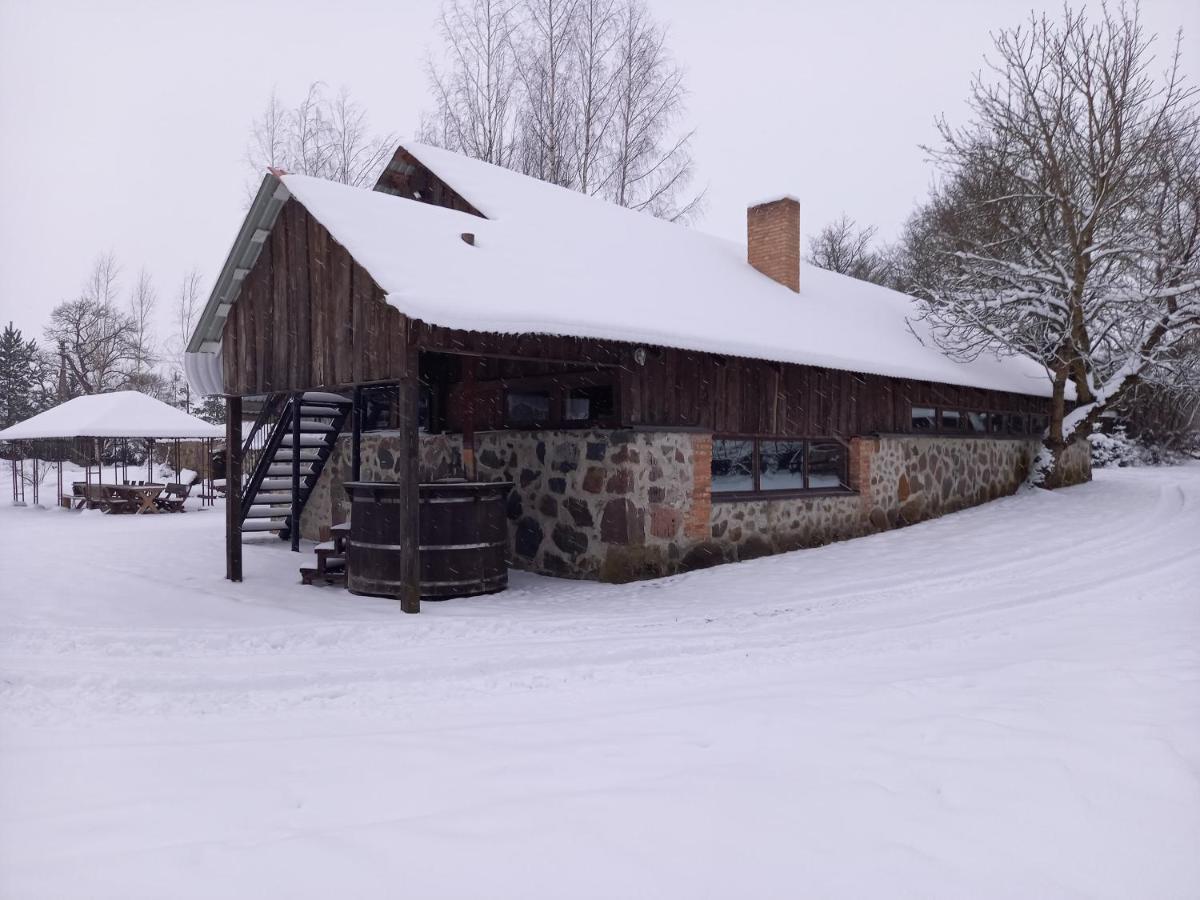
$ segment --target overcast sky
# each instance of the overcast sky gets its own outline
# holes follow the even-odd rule
[[[126,289],[144,264],[160,291],[162,330],[184,272],[198,265],[209,288],[244,213],[247,129],[275,85],[284,98],[296,98],[313,79],[348,88],[368,110],[375,128],[407,136],[428,100],[422,64],[440,0],[304,0],[183,3],[170,0],[0,0],[0,324],[11,319],[30,336],[40,336],[52,305],[76,296],[96,254],[113,251],[122,265]],[[1012,0],[824,0],[815,3],[780,0],[648,0],[652,11],[670,27],[672,49],[687,69],[699,183],[708,189],[708,210],[696,227],[743,241],[746,202],[788,192],[800,198],[807,233],[844,211],[891,238],[929,184],[930,170],[918,145],[932,140],[935,114],[961,118],[968,82],[989,46],[988,30],[1017,23],[1033,6],[1057,10],[1059,4]],[[1186,66],[1200,81],[1200,4],[1194,0],[1144,0],[1144,22],[1168,45],[1182,25]]]

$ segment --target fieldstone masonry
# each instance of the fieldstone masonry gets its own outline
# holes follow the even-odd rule
[[[514,567],[569,577],[627,581],[679,571],[683,553],[696,535],[707,531],[707,520],[698,531],[693,510],[707,508],[707,490],[698,502],[693,477],[698,461],[707,478],[712,444],[708,436],[682,433],[589,430],[536,432],[512,431],[476,435],[479,480],[512,480],[515,486],[509,504],[511,560]]]
[[[722,562],[736,561],[799,548],[810,547],[915,523],[1013,493],[1024,480],[1039,444],[1032,440],[909,436],[859,437],[851,441],[850,478],[855,494],[713,504],[711,552]],[[1090,457],[1085,443],[1070,447],[1068,466],[1074,484],[1090,479]]]
[[[349,514],[350,504],[342,484],[351,479],[351,440],[348,432],[344,432],[339,438],[301,515],[301,536],[307,540],[328,541],[330,525],[345,521]],[[419,469],[421,481],[434,481],[440,478],[462,476],[462,435],[440,434],[421,434],[419,443],[420,451]],[[361,480],[390,482],[398,480],[400,462],[396,457],[398,444],[393,432],[365,432],[361,437]]]
[[[859,437],[851,440],[849,464],[852,493],[786,498],[712,502],[711,481],[711,435],[668,431],[575,430],[486,432],[475,437],[479,481],[511,480],[515,485],[508,502],[510,561],[513,567],[558,576],[620,582],[666,575],[840,540],[914,523],[1013,493],[1023,481],[1039,444],[1032,440],[914,436]],[[329,524],[345,520],[349,508],[341,486],[350,475],[349,438],[343,434],[302,515],[301,535],[312,540],[327,539]],[[421,480],[463,475],[463,450],[460,435],[421,435]],[[395,440],[386,432],[362,435],[362,479],[388,481],[396,478]],[[1090,479],[1090,458],[1085,443],[1068,450],[1072,484]]]

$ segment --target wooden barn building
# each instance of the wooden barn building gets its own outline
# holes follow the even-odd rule
[[[800,263],[799,204],[786,197],[750,207],[745,247],[429,146],[399,147],[373,192],[277,171],[266,175],[191,340],[186,364],[194,390],[230,397],[230,476],[249,475],[244,497],[231,493],[229,532],[231,577],[240,577],[240,533],[253,530],[323,541],[348,514],[345,481],[395,481],[409,500],[396,542],[415,545],[417,485],[448,477],[514,483],[507,499],[507,553],[511,566],[551,575],[619,581],[658,576],[856,536],[915,522],[1010,493],[1021,483],[1047,420],[1050,383],[1043,369],[1026,358],[950,360],[933,345],[910,297]],[[1074,477],[1089,478],[1087,452],[1075,449]]]

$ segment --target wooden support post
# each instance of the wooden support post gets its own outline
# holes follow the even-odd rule
[[[363,394],[361,386],[355,385],[352,396],[353,400],[351,415],[351,481],[359,481],[361,474],[361,439]]]
[[[300,530],[299,512],[300,500],[301,441],[301,420],[300,409],[302,401],[302,393],[293,393],[291,400],[290,411],[291,417],[292,457],[290,535],[292,552],[299,552]]]
[[[226,535],[227,579],[237,582],[242,581],[241,494],[242,454],[242,401],[240,396],[226,396]]]
[[[420,613],[420,568],[418,518],[419,510],[419,380],[415,371],[398,383],[398,419],[400,443],[398,455],[404,464],[400,480],[408,487],[404,494],[405,503],[401,504],[401,525],[396,541],[406,548],[403,554],[403,584],[399,598],[403,613]]]
[[[477,467],[475,455],[474,427],[476,388],[476,373],[479,357],[468,357],[463,360],[463,420],[462,439],[463,447],[462,454],[465,477],[471,481],[477,481]]]

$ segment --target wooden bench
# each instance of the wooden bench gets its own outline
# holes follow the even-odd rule
[[[165,487],[162,495],[156,498],[155,502],[159,510],[165,512],[185,512],[185,503],[190,494],[192,486],[178,483],[168,483]]]

